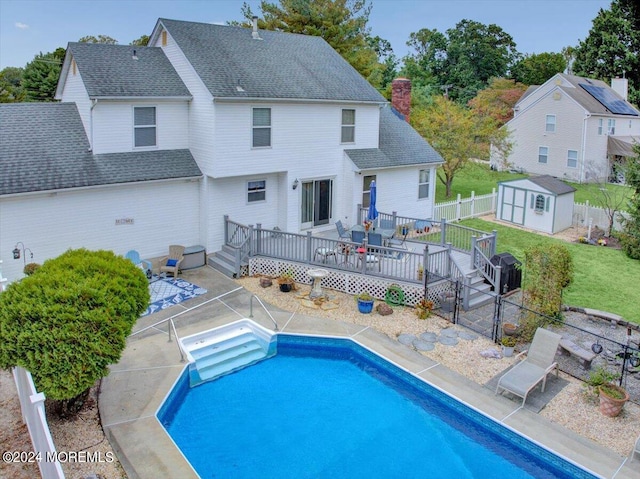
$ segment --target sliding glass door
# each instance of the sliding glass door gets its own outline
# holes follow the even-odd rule
[[[325,224],[329,224],[332,214],[333,179],[322,179],[320,180],[304,181],[302,183],[301,220],[303,229]]]

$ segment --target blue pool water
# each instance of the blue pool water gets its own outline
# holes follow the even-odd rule
[[[183,374],[157,416],[201,478],[471,478],[498,477],[521,478],[595,478],[591,474],[556,456],[456,401],[349,340],[278,335],[278,355],[245,369],[189,389],[188,373]]]

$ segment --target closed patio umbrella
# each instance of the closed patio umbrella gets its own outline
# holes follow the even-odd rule
[[[378,216],[378,212],[376,208],[376,202],[377,190],[375,181],[372,181],[370,185],[370,203],[367,216],[367,220],[374,221]]]

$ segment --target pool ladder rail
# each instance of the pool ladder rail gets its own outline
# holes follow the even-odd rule
[[[209,381],[251,365],[275,355],[277,351],[275,334],[248,319],[244,319],[223,326],[205,331],[189,336],[180,339],[181,347],[186,354],[189,365],[190,387]]]

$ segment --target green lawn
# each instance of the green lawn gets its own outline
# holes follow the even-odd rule
[[[493,188],[497,188],[498,182],[512,180],[526,177],[529,175],[504,172],[491,171],[487,165],[473,163],[469,163],[455,175],[452,185],[452,195],[449,199],[445,197],[445,185],[437,179],[436,190],[436,204],[456,199],[456,195],[460,194],[462,198],[470,197],[472,190],[478,195],[489,194]],[[596,185],[570,183],[576,190],[573,200],[578,203],[585,203],[588,199],[590,204],[596,206],[602,206],[602,196]],[[631,191],[629,187],[609,184],[606,188],[615,195],[628,197]],[[623,202],[622,209],[626,208],[626,202]]]
[[[584,307],[617,313],[630,322],[640,324],[640,261],[629,259],[622,251],[609,248],[573,243],[563,242],[571,253],[574,263],[574,281],[565,292],[563,300],[566,305]],[[463,225],[486,231],[496,230],[498,234],[497,252],[509,252],[524,263],[524,250],[535,244],[549,244],[560,240],[477,219],[461,221]]]

